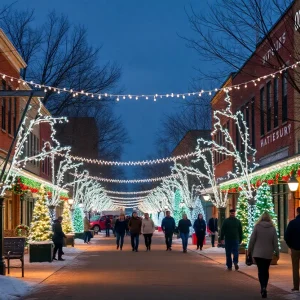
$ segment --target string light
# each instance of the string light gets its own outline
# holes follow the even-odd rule
[[[150,189],[152,190],[148,190],[133,192],[129,192],[125,191],[127,192],[118,191],[104,190],[106,193],[115,194],[131,194],[136,195],[141,194],[150,193],[155,189]]]
[[[146,183],[161,181],[167,178],[177,177],[174,175],[172,173],[172,175],[161,177],[152,178],[142,179],[124,180],[113,179],[107,178],[103,178],[95,176],[87,176],[87,178],[92,179],[98,181],[113,183],[128,183],[126,184],[133,183],[143,183],[148,182]],[[77,175],[73,173],[69,173],[72,175],[76,177]]]
[[[126,98],[130,99],[134,98],[137,100],[141,98],[147,100],[151,97],[155,102],[159,98],[167,98],[169,97],[174,98],[175,95],[176,98],[193,96],[197,94],[200,98],[204,93],[209,94],[213,92],[223,91],[227,88],[231,89],[234,88],[238,89],[243,88],[247,88],[250,84],[254,84],[254,86],[263,79],[267,79],[283,72],[289,69],[293,69],[297,67],[300,61],[298,61],[292,65],[283,68],[279,70],[269,74],[260,77],[256,79],[250,80],[239,84],[224,88],[218,88],[207,90],[203,90],[191,92],[177,93],[172,92],[171,94],[117,94],[99,93],[95,93],[87,92],[83,90],[79,91],[74,90],[71,88],[62,88],[54,87],[37,83],[33,81],[28,81],[18,78],[10,76],[4,73],[0,73],[3,79],[7,78],[12,81],[23,83],[23,85],[28,84],[33,85],[45,90],[45,92],[52,91],[56,93],[69,93],[76,97],[81,95],[93,98],[96,97],[100,99],[103,97],[109,97],[119,101],[120,98],[126,99]]]
[[[111,199],[116,200],[139,200],[143,199],[142,200],[146,198],[147,197],[127,197],[129,198],[123,197],[110,197]]]
[[[96,159],[91,159],[77,156],[69,155],[71,159],[75,160],[92,164],[102,165],[127,166],[140,166],[158,164],[170,162],[175,162],[178,160],[186,159],[190,157],[196,156],[197,152],[192,152],[190,153],[189,153],[172,157],[163,158],[159,159],[148,160],[138,161],[129,161],[125,162],[115,161],[108,161]],[[63,156],[66,154],[60,153],[56,155]],[[205,149],[202,150],[204,151],[209,150],[209,148]]]

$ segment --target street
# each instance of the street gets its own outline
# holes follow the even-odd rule
[[[70,263],[49,277],[30,295],[21,299],[27,300],[42,299],[107,299],[113,297],[113,299],[193,299],[197,298],[206,299],[261,299],[258,281],[248,276],[236,271],[229,272],[222,266],[198,254],[189,252],[187,254],[181,253],[181,244],[173,244],[173,252],[166,252],[163,237],[157,233],[153,240],[153,246],[151,252],[146,252],[143,242],[143,238],[141,235],[139,253],[131,252],[130,239],[126,238],[123,251],[116,251],[114,238],[95,237],[88,250],[82,253]],[[269,299],[296,299],[296,295],[289,294],[275,287],[269,286]]]

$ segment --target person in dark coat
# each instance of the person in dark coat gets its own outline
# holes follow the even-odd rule
[[[139,241],[139,237],[141,233],[141,228],[142,222],[140,218],[138,216],[136,212],[133,212],[131,219],[129,221],[128,226],[130,231],[131,239],[132,251],[138,252]]]
[[[192,225],[190,220],[188,219],[186,214],[183,214],[181,219],[178,224],[178,228],[182,241],[183,253],[187,253],[187,249],[189,234],[190,228]]]
[[[52,239],[55,246],[54,248],[53,255],[53,260],[57,260],[56,258],[56,254],[58,250],[58,260],[60,261],[64,261],[63,257],[62,259],[63,250],[62,252],[63,243],[63,239],[66,237],[62,229],[62,228],[61,224],[63,219],[60,215],[54,222],[52,227],[53,231],[53,235]]]
[[[117,251],[120,247],[120,250],[122,250],[124,242],[124,238],[127,227],[127,224],[125,219],[125,215],[123,214],[121,214],[119,218],[120,219],[116,219],[115,225],[114,227],[116,235],[116,237]]]
[[[200,246],[200,250],[202,250],[205,236],[206,234],[206,223],[204,219],[202,214],[199,214],[197,219],[195,221],[193,227],[195,231],[197,238],[197,249],[198,251]]]
[[[218,220],[219,219],[211,217],[213,218],[210,218],[208,223],[208,227],[211,233],[211,241],[212,247],[215,247],[215,238],[217,237],[218,231]],[[217,242],[218,244],[218,241]]]
[[[288,226],[286,230],[284,238],[286,242],[286,243],[291,250],[292,267],[293,271],[293,282],[294,288],[293,286],[292,291],[299,291],[299,271],[300,249],[300,207],[298,207],[297,210],[297,215],[295,219],[289,222]]]
[[[126,230],[126,236],[129,236],[130,234],[129,227],[128,226],[130,218],[130,216],[126,216],[125,222],[126,220],[126,227],[127,225]]]
[[[226,258],[226,262],[227,270],[232,271],[232,263],[234,264],[235,270],[239,270],[238,259],[239,261],[239,246],[242,242],[243,238],[243,230],[241,222],[235,216],[235,209],[230,209],[230,217],[226,219],[223,223],[221,230],[221,243],[226,245],[225,246]],[[233,259],[231,258],[233,254]]]
[[[161,227],[165,235],[165,239],[166,247],[167,247],[166,251],[171,251],[172,249],[172,238],[175,231],[175,227],[176,227],[174,218],[170,216],[170,211],[166,211],[166,215],[164,219],[162,221]]]
[[[110,218],[111,217],[107,216],[105,221],[106,231],[106,237],[109,237],[110,236],[111,222]]]

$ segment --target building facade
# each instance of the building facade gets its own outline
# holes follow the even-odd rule
[[[12,236],[16,234],[15,229],[20,224],[30,225],[35,201],[40,185],[51,186],[51,168],[48,160],[43,162],[35,161],[28,162],[25,168],[20,171],[15,182],[10,190],[6,191],[4,197],[4,232],[5,236]],[[0,171],[3,162],[6,158],[18,126],[28,98],[19,96],[20,97],[0,97]],[[26,64],[16,50],[3,31],[0,28],[0,86],[1,90],[30,90],[29,86],[18,81],[20,77],[20,70],[26,67]],[[39,153],[44,141],[50,141],[51,130],[47,124],[42,124],[34,127],[28,138],[23,156],[33,156]],[[31,108],[27,114],[26,124],[36,117],[40,99],[34,98],[31,101]],[[51,115],[43,106],[41,111],[43,115]],[[13,150],[8,162],[12,160],[14,152]]]
[[[298,190],[294,196],[289,190],[287,182],[292,175],[300,176],[299,167],[300,140],[299,125],[300,118],[299,107],[299,92],[300,86],[299,75],[296,68],[290,68],[269,76],[276,71],[292,65],[299,61],[299,47],[300,35],[296,17],[300,9],[300,1],[295,1],[259,44],[253,53],[236,74],[231,74],[222,87],[224,88],[232,86],[229,90],[233,113],[241,111],[249,131],[251,146],[256,149],[256,160],[260,166],[253,173],[252,184],[257,187],[263,182],[267,182],[271,187],[275,209],[278,217],[279,232],[282,244],[282,250],[287,252],[287,248],[283,240],[284,232],[289,221],[295,217],[295,210],[300,204],[296,198],[300,195]],[[238,195],[238,187],[235,180],[225,181],[220,180],[221,189],[228,190],[230,194],[229,206],[235,207]],[[224,124],[228,129],[237,148],[242,154],[245,150],[240,136],[235,125],[224,119]],[[233,162],[227,157],[221,158],[216,165],[216,173],[221,178],[229,171],[234,171]],[[221,90],[212,98],[212,110],[219,110],[224,108],[225,91]],[[215,141],[222,144],[222,137],[214,136]]]

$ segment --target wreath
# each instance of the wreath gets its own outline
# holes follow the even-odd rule
[[[21,224],[22,225],[18,225],[15,229],[16,235],[22,237],[27,237],[29,235],[29,231],[30,229],[27,225]]]

